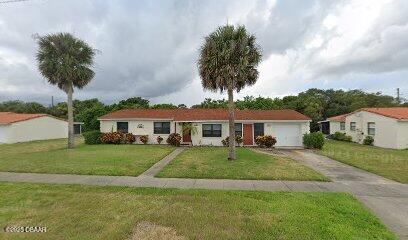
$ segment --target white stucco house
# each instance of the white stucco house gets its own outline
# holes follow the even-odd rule
[[[0,143],[11,143],[24,142],[36,140],[42,140],[63,138],[67,138],[68,132],[68,125],[67,121],[45,114],[24,114],[9,112],[0,112]]]
[[[156,139],[159,135],[164,138],[164,143],[170,133],[179,133],[182,137],[182,142],[188,144],[197,145],[205,145],[222,146],[222,140],[226,138],[229,134],[228,123],[228,109],[126,109],[107,114],[99,118],[101,132],[113,132],[117,131],[134,133],[135,136],[147,135],[149,139],[148,143],[153,144],[157,143]],[[293,110],[236,110],[235,131],[237,135],[242,135],[244,146],[251,146],[255,144],[254,139],[260,135],[271,135],[277,138],[277,147],[302,147],[302,135],[309,132],[310,118]],[[183,135],[182,125],[192,123],[196,130],[196,133],[188,133]]]
[[[340,129],[339,131],[341,131],[352,137],[353,141],[361,144],[366,136],[372,136],[374,139],[374,145],[380,147],[398,149],[408,149],[408,107],[392,107],[390,108],[363,108],[348,114],[334,117],[333,118],[342,120],[338,122],[344,126],[345,130]],[[331,122],[329,117],[330,125],[330,133],[334,133],[338,130],[336,121],[333,130]]]
[[[344,133],[346,132],[345,121],[347,114],[342,114],[344,115],[340,115],[328,118],[327,120],[318,122],[319,123],[320,131],[324,133],[325,134],[333,134],[336,132],[340,132]]]

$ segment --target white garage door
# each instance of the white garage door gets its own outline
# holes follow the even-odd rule
[[[272,131],[277,140],[276,146],[283,146],[287,147],[302,146],[301,139],[301,133],[300,124],[296,123],[274,123],[272,126]]]

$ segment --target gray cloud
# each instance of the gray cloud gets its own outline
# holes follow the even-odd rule
[[[199,47],[204,37],[218,26],[229,22],[235,24],[245,24],[251,32],[255,33],[263,49],[265,62],[272,56],[280,56],[287,61],[287,71],[271,80],[278,79],[286,84],[285,91],[299,90],[299,76],[308,75],[310,79],[318,81],[326,76],[331,78],[354,72],[378,73],[407,69],[408,51],[407,3],[403,1],[396,1],[386,6],[366,35],[356,40],[353,45],[328,61],[320,56],[339,33],[334,29],[324,28],[324,22],[328,15],[335,15],[351,1],[317,0],[294,1],[296,0],[274,1],[260,0],[256,1],[248,0],[241,1],[227,0],[196,1],[192,0],[135,1],[47,0],[33,0],[25,2],[0,5],[0,89],[0,100],[11,99],[35,100],[45,102],[49,101],[51,94],[64,101],[65,95],[55,87],[49,85],[38,73],[35,58],[36,44],[30,35],[64,31],[72,32],[100,51],[96,57],[95,78],[86,88],[75,93],[77,98],[97,97],[104,101],[109,102],[132,96],[140,96],[153,99],[176,102],[184,101],[190,104],[209,95],[199,89],[196,65]],[[309,49],[305,46],[317,36],[321,36],[322,40],[321,46]],[[276,84],[265,84],[265,81],[260,81],[262,92],[271,92],[276,88]],[[268,79],[268,72],[261,72],[262,79]],[[258,92],[247,91],[253,95]]]

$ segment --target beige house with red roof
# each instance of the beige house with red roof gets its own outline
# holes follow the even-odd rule
[[[228,120],[228,109],[126,109],[107,114],[99,118],[101,132],[110,132],[115,131],[130,132],[137,136],[148,135],[150,144],[155,144],[158,136],[163,137],[165,141],[170,133],[179,133],[183,137],[181,142],[198,146],[205,145],[222,146],[221,141],[229,135]],[[277,142],[276,146],[283,147],[302,147],[302,135],[309,132],[310,118],[293,110],[236,110],[235,133],[242,136],[244,145],[251,146],[255,144],[254,139],[260,135],[271,135],[277,137]],[[194,133],[189,133],[183,134],[183,124],[192,124],[196,130]]]
[[[63,138],[67,138],[68,129],[68,125],[67,121],[60,119],[54,117],[46,114],[24,114],[9,112],[0,112],[0,143],[11,143],[24,142],[36,140],[42,140]]]
[[[354,142],[362,143],[366,136],[372,136],[374,139],[374,145],[379,147],[399,149],[408,149],[408,107],[392,107],[390,108],[363,108],[348,114],[334,117],[328,119],[330,122],[330,133],[336,132],[337,128],[336,124],[344,123],[344,131],[340,129],[342,131],[351,136]],[[334,126],[332,130],[332,121]]]

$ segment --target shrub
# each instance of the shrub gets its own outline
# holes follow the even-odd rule
[[[119,144],[123,142],[124,142],[124,134],[120,132],[110,132],[108,133],[103,133],[101,137],[100,138],[101,142],[107,144]]]
[[[257,136],[255,140],[255,142],[258,146],[262,148],[265,147],[270,148],[275,145],[277,141],[275,137],[268,135],[265,135],[261,136]]]
[[[163,140],[164,139],[160,136],[158,136],[157,139],[158,144],[162,144],[161,143]]]
[[[341,132],[336,132],[332,135],[332,139],[340,141],[345,141],[350,142],[352,141],[352,137]]]
[[[363,139],[363,144],[366,145],[373,145],[374,141],[374,138],[371,136],[366,136],[364,140]]]
[[[176,133],[171,133],[167,139],[166,142],[171,145],[174,146],[180,146],[180,143],[182,138],[180,134]]]
[[[322,148],[324,144],[324,135],[320,132],[315,132],[313,133],[305,134],[303,137],[303,143],[306,148],[318,149],[322,149]]]
[[[140,135],[140,140],[143,144],[147,144],[148,140],[148,135],[142,135],[141,137]]]
[[[237,135],[235,137],[235,142],[238,144],[236,145],[240,145],[243,141],[241,136]],[[225,146],[229,146],[229,136],[227,137],[221,141],[224,147]]]
[[[134,135],[131,133],[127,133],[124,135],[125,143],[133,144],[131,143],[133,143],[137,140],[136,139],[135,135]]]
[[[92,131],[84,132],[83,134],[85,141],[86,144],[91,144],[89,145],[97,144],[101,144],[101,142],[100,138],[102,134],[99,130],[96,130]]]

